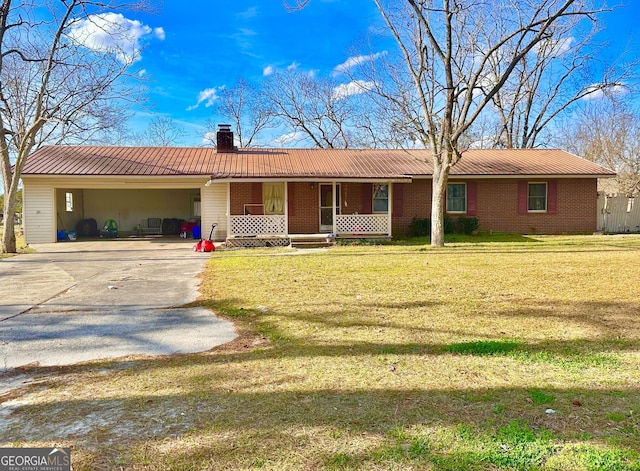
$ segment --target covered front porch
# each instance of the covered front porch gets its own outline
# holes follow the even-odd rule
[[[256,246],[273,245],[288,245],[297,239],[303,239],[313,235],[318,239],[353,238],[388,238],[392,236],[392,219],[394,203],[394,193],[402,193],[392,181],[275,181],[231,182],[229,192],[228,230],[227,241],[230,245],[239,245],[240,240],[246,241],[246,245]]]

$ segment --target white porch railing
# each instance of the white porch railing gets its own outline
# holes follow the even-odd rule
[[[389,214],[351,214],[349,215],[336,215],[336,234],[353,234],[357,235],[364,234],[364,235],[373,234],[377,235],[389,233]]]
[[[243,215],[239,216],[230,216],[230,236],[246,236],[269,235],[286,235],[286,220],[284,215]]]

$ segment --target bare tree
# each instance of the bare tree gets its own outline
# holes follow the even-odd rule
[[[134,47],[123,47],[129,40],[116,22],[119,17],[110,12],[115,8],[142,7],[140,3],[118,5],[109,1],[61,0],[48,0],[36,3],[2,0],[0,11],[0,152],[2,179],[5,192],[4,214],[14,214],[20,176],[26,160],[33,150],[46,143],[73,142],[85,142],[121,122],[126,114],[126,102],[136,101],[140,98],[139,88],[125,85],[128,67],[137,60],[138,50]],[[13,224],[5,224],[2,235],[2,252],[16,252],[16,242]],[[97,31],[113,35],[113,44],[95,43],[88,31]]]
[[[598,11],[585,3],[572,0],[550,0],[515,2],[505,0],[469,1],[442,0],[439,4],[429,0],[408,0],[401,2],[381,0],[373,0],[386,23],[387,29],[399,45],[402,61],[389,62],[383,80],[377,79],[375,91],[404,118],[405,131],[431,151],[433,166],[432,193],[432,221],[431,246],[444,246],[444,196],[450,170],[461,158],[468,144],[467,133],[510,80],[518,81],[516,70],[523,60],[543,44],[563,39],[554,36],[563,22],[581,19],[591,22]]]
[[[319,77],[312,73],[294,69],[272,74],[268,79],[263,90],[270,104],[270,112],[284,128],[288,130],[292,140],[300,144],[306,144],[322,148],[376,147],[384,141],[376,120],[377,113],[373,111],[374,102],[366,97],[373,84],[362,80],[353,80],[347,83],[339,83],[338,79]]]
[[[214,104],[214,113],[230,123],[235,131],[234,135],[237,145],[242,148],[254,147],[261,145],[260,139],[263,132],[274,125],[274,117],[269,110],[269,105],[266,98],[259,86],[241,78],[233,87],[222,87],[218,89],[218,97]],[[214,119],[208,119],[203,138],[205,142],[216,145],[215,138],[218,122]]]
[[[181,145],[187,134],[184,128],[178,125],[171,117],[162,115],[155,115],[152,119],[147,127],[147,129],[130,137],[125,137],[124,142],[129,141],[134,145],[160,147],[164,147]]]
[[[640,110],[630,105],[631,101],[628,96],[618,96],[614,94],[597,99],[590,99],[588,104],[580,109],[562,129],[562,145],[569,151],[582,156],[599,164],[616,171],[618,175],[613,179],[606,179],[603,183],[607,192],[629,195],[636,195],[640,193]]]
[[[493,108],[500,118],[501,128],[494,136],[494,147],[519,148],[532,148],[538,145],[548,145],[551,139],[549,124],[583,98],[609,90],[619,89],[632,78],[632,72],[637,64],[633,62],[602,64],[606,44],[595,44],[594,37],[601,29],[597,22],[589,22],[582,28],[580,15],[563,22],[556,23],[552,29],[552,36],[543,40],[518,63],[508,81],[493,97]],[[493,74],[499,77],[505,64],[498,57],[494,57],[492,62]],[[596,78],[599,69],[600,76]]]

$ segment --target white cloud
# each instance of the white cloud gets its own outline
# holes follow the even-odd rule
[[[296,70],[300,65],[298,62],[292,62],[287,68],[288,71]]]
[[[239,35],[242,36],[248,37],[257,35],[257,32],[251,29],[245,28],[239,28]]]
[[[143,77],[147,75],[147,71],[146,69],[142,69],[138,71],[138,76],[142,78]]]
[[[257,17],[258,11],[257,7],[251,7],[246,10],[242,12],[238,13],[238,15],[237,16],[243,19],[249,19]]]
[[[263,76],[268,76],[273,74],[274,73],[274,69],[272,66],[268,66],[263,69]]]
[[[584,100],[594,100],[603,98],[605,95],[605,91],[599,87],[603,86],[599,84],[595,84],[587,89],[588,94],[583,97]],[[622,95],[628,92],[628,88],[623,85],[614,85],[607,88],[607,93],[615,95]]]
[[[305,139],[305,134],[300,131],[296,131],[296,132],[285,134],[274,139],[273,141],[275,146],[282,147],[300,142]]]
[[[211,107],[218,98],[217,92],[224,87],[214,87],[212,88],[208,88],[199,92],[198,96],[197,103],[187,108],[187,111],[191,111],[196,109],[203,103],[205,103],[205,107]]]
[[[154,35],[155,35],[157,39],[162,40],[162,41],[166,39],[166,34],[164,28],[160,27],[158,27],[154,29]]]
[[[160,28],[153,29],[137,20],[126,19],[122,14],[110,13],[103,14],[93,15],[81,20],[76,20],[69,29],[69,37],[78,43],[94,51],[114,53],[122,63],[131,63],[140,59],[141,39],[153,33],[159,39],[164,39],[164,30]]]
[[[550,38],[545,41],[542,41],[535,46],[533,50],[534,53],[538,54],[542,52],[544,56],[561,56],[568,52],[576,41],[575,37],[572,36],[564,38]]]
[[[333,71],[333,75],[337,75],[341,73],[347,73],[354,67],[369,61],[373,61],[388,54],[387,51],[382,51],[382,52],[369,55],[365,55],[355,56],[349,58],[344,62],[335,67]]]
[[[216,131],[210,131],[206,133],[205,134],[202,139],[202,144],[206,144],[211,145],[215,143],[217,139],[217,135]]]
[[[334,98],[339,100],[347,97],[353,95],[364,93],[374,88],[374,82],[360,80],[356,80],[346,84],[342,84],[334,88],[333,93]]]

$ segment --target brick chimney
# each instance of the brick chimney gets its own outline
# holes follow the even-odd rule
[[[237,149],[234,145],[234,135],[231,129],[231,124],[219,124],[217,134],[217,153],[233,152],[237,152]]]

